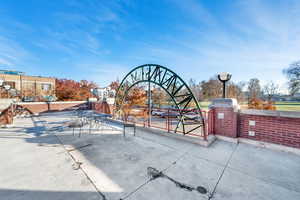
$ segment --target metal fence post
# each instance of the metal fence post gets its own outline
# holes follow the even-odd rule
[[[204,129],[201,129],[204,131],[203,136],[204,140],[207,140],[208,131],[208,127],[209,119],[208,121],[209,115],[208,117],[208,112],[205,111],[205,114],[203,115],[204,117],[204,122],[203,126],[204,124]]]
[[[150,112],[148,107],[148,113],[147,111],[148,115],[147,117],[148,123],[148,127],[151,127],[150,121],[150,117],[149,112]]]
[[[167,127],[169,133],[170,131],[170,122],[169,115],[170,113],[168,108],[167,121],[168,126]]]

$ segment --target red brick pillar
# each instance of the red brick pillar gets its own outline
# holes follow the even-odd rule
[[[225,136],[233,138],[237,138],[237,121],[239,105],[237,103],[236,99],[230,99],[226,98],[228,99],[214,99],[212,103],[209,108],[213,111],[213,126],[214,134],[217,135]]]

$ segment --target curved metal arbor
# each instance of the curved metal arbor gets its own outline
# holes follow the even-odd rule
[[[163,66],[155,64],[146,64],[137,67],[130,71],[124,78],[120,84],[119,88],[117,89],[115,105],[116,107],[116,112],[120,110],[123,104],[124,100],[128,93],[131,88],[137,84],[144,82],[150,82],[159,86],[170,96],[176,107],[179,111],[180,116],[175,131],[175,133],[180,126],[182,127],[183,134],[187,134],[197,129],[202,128],[202,132],[205,136],[205,128],[204,119],[199,105],[196,99],[187,84],[175,73],[171,70]],[[185,120],[187,115],[193,112],[198,114],[200,120],[196,123],[189,123]],[[192,110],[187,110],[188,105],[192,104],[197,108]],[[189,128],[186,127],[189,126]]]

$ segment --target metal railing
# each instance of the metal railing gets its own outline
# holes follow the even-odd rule
[[[1,111],[0,118],[0,124],[3,125],[12,124],[13,122],[14,117],[18,115],[27,114],[33,114],[27,109],[22,107],[22,106],[12,103],[10,106],[5,109]]]
[[[120,119],[126,122],[130,122],[144,127],[155,128],[161,129],[171,133],[175,133],[175,130],[179,121],[180,113],[186,113],[185,119],[185,123],[190,126],[184,126],[192,131],[185,135],[188,135],[198,137],[200,137],[206,140],[208,135],[213,134],[213,119],[214,119],[212,111],[202,111],[203,122],[200,116],[196,109],[185,109],[185,110],[166,108],[151,108],[151,116],[149,110],[145,107],[137,107],[131,109],[126,118]],[[179,133],[184,133],[180,126],[176,132]],[[196,128],[201,125],[201,128]]]

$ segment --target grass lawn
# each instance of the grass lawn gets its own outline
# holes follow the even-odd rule
[[[275,105],[277,109],[277,110],[288,111],[300,111],[300,102],[276,102]]]
[[[300,102],[275,102],[276,109],[282,111],[300,111]],[[205,110],[208,110],[208,106],[209,106],[211,102],[209,101],[202,101],[204,102],[199,102],[200,107]]]
[[[200,101],[202,102],[198,102],[201,109],[208,110],[208,106],[212,103],[209,101]]]

